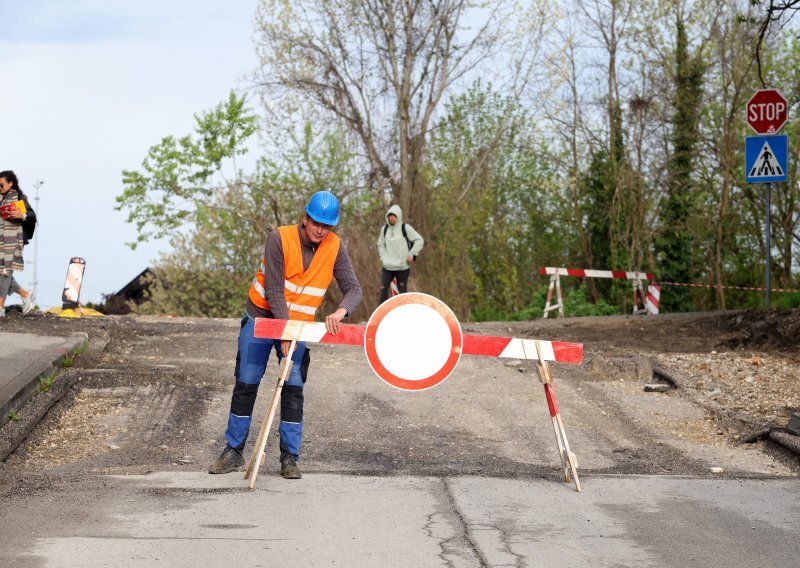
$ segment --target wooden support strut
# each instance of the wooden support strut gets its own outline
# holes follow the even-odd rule
[[[267,414],[263,422],[250,459],[244,475],[244,479],[249,479],[249,488],[253,489],[255,485],[256,479],[261,462],[263,458],[266,445],[271,427],[280,398],[283,386],[287,378],[292,365],[292,356],[295,349],[298,338],[302,335],[303,324],[299,323],[294,328],[294,333],[286,356],[283,361],[283,366],[272,397],[268,406]]]
[[[544,386],[545,394],[554,430],[559,451],[559,455],[563,472],[565,478],[565,482],[570,482],[570,472],[572,475],[577,491],[581,493],[581,487],[577,472],[577,458],[570,448],[562,420],[560,414],[552,384],[552,379],[548,365],[542,354],[542,349],[539,341],[535,341],[535,345],[538,357],[538,361],[535,363],[540,379]]]
[[[642,280],[638,278],[632,279],[633,295],[633,308],[632,312],[634,315],[643,314],[649,314],[650,312],[647,306],[647,297],[643,288]],[[641,302],[641,309],[639,306]]]
[[[564,318],[563,302],[560,281],[560,275],[557,273],[550,275],[550,279],[547,297],[545,306],[542,317],[547,318],[550,311],[557,309],[559,310],[558,317]],[[551,302],[554,288],[556,291],[557,303],[551,306]]]

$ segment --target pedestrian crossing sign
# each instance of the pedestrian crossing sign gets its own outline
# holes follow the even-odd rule
[[[785,182],[787,178],[788,158],[788,135],[772,135],[770,136],[760,136],[746,137],[745,152],[745,171],[747,183]]]

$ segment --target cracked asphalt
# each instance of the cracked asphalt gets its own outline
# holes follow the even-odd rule
[[[796,455],[764,440],[741,445],[729,433],[733,426],[680,393],[645,393],[642,386],[654,380],[646,371],[636,336],[614,346],[613,332],[586,334],[587,365],[554,367],[555,390],[570,443],[578,458],[583,493],[563,481],[553,432],[540,382],[530,367],[482,357],[463,357],[452,377],[432,390],[412,394],[395,390],[373,376],[359,348],[314,345],[306,395],[306,421],[301,481],[286,481],[278,476],[277,441],[273,431],[255,490],[249,491],[241,473],[213,476],[204,472],[221,449],[232,381],[238,320],[118,317],[66,321],[42,316],[12,319],[3,331],[60,334],[85,330],[90,348],[57,378],[73,385],[0,468],[0,493],[6,514],[0,530],[0,564],[22,567],[71,566],[275,566],[553,566],[721,566],[793,565],[800,552],[800,466]],[[574,319],[505,330],[543,339],[582,340]],[[251,443],[261,422],[278,370],[271,360],[258,400]],[[469,324],[469,332],[503,334],[499,326]],[[16,426],[10,422],[0,432],[0,444]],[[592,340],[601,335],[601,349],[593,351]],[[47,392],[31,404],[45,404]]]

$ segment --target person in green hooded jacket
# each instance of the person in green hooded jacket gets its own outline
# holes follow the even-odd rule
[[[377,245],[382,266],[381,283],[379,302],[384,302],[389,296],[389,291],[392,280],[396,279],[399,293],[406,293],[410,271],[410,265],[414,263],[424,245],[424,239],[411,225],[403,223],[402,209],[397,205],[392,205],[385,215],[386,223],[380,230]]]

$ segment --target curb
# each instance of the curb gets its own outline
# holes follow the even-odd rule
[[[88,334],[84,332],[75,332],[65,339],[62,344],[54,348],[49,349],[49,356],[45,356],[31,364],[23,371],[9,384],[0,390],[0,398],[3,402],[0,406],[0,428],[8,422],[8,413],[14,411],[23,406],[33,397],[40,388],[39,379],[59,370],[63,361],[80,349],[85,348],[88,344]]]

